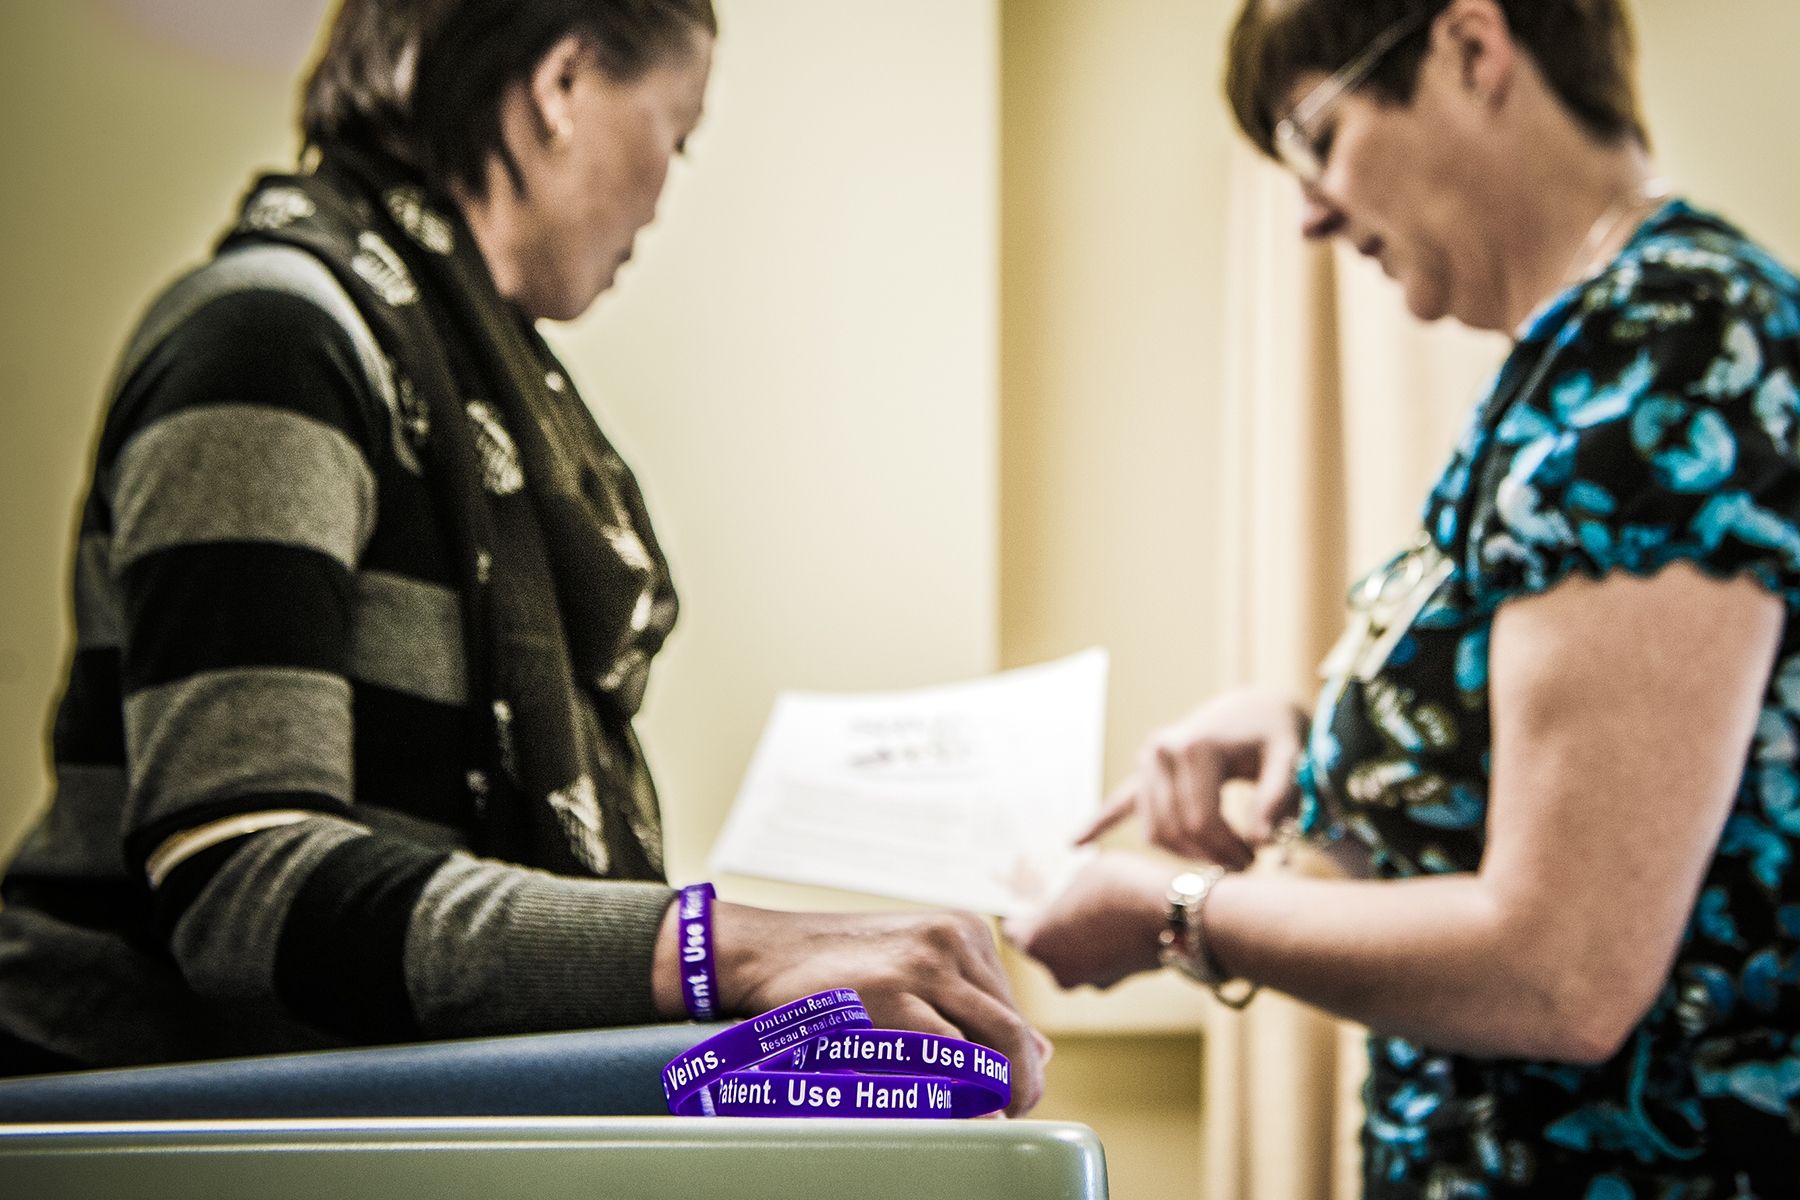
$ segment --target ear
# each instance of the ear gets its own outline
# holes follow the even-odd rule
[[[540,136],[547,143],[557,145],[567,142],[572,135],[574,118],[573,93],[586,46],[579,37],[572,34],[562,38],[549,49],[534,68],[527,82],[527,92]]]
[[[1454,63],[1459,87],[1488,108],[1497,108],[1505,101],[1514,83],[1522,51],[1512,36],[1510,25],[1497,0],[1452,0],[1451,4],[1434,20],[1432,30],[1433,50],[1447,53],[1446,61]]]

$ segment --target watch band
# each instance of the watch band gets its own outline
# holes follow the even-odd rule
[[[1226,873],[1224,867],[1210,864],[1196,870],[1181,873],[1172,880],[1168,892],[1167,927],[1159,934],[1159,960],[1165,966],[1176,970],[1209,988],[1220,1002],[1234,1009],[1244,1008],[1259,990],[1258,985],[1233,977],[1220,966],[1207,949],[1204,926],[1204,906],[1215,886]]]

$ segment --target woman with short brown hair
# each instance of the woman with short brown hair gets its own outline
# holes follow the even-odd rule
[[[1017,937],[1066,983],[1106,983],[1164,961],[1241,1003],[1256,985],[1274,987],[1373,1029],[1364,1139],[1366,1195],[1381,1197],[1578,1197],[1590,1200],[1792,1195],[1800,1161],[1800,619],[1800,280],[1723,220],[1668,197],[1654,175],[1633,92],[1630,35],[1620,0],[1249,0],[1232,37],[1227,88],[1244,132],[1299,179],[1304,236],[1339,239],[1382,265],[1415,316],[1511,333],[1516,343],[1424,506],[1417,540],[1353,589],[1354,616],[1311,717],[1283,696],[1245,691],[1216,699],[1153,737],[1095,829],[1137,812],[1155,844],[1206,864],[1178,876],[1144,859],[1105,855]],[[1317,879],[1237,870],[1288,821],[1362,868],[1363,878]],[[1256,812],[1241,829],[1221,815],[1220,787],[1232,778],[1257,782]]]

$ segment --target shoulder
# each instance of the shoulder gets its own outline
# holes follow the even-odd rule
[[[1653,218],[1618,259],[1560,306],[1560,313],[1528,332],[1523,341],[1546,340],[1554,375],[1588,367],[1655,374],[1659,392],[1675,390],[1724,403],[1774,374],[1800,366],[1800,281],[1764,249],[1720,219],[1676,201]]]
[[[1677,202],[1659,214],[1608,269],[1559,301],[1524,333],[1517,353],[1536,368],[1503,420],[1499,446],[1515,446],[1553,434],[1581,433],[1610,425],[1636,426],[1641,434],[1681,411],[1712,410],[1703,424],[1730,423],[1788,445],[1795,422],[1795,379],[1800,376],[1800,282],[1768,253],[1723,222]]]
[[[230,404],[283,410],[333,426],[372,456],[382,443],[394,387],[392,368],[378,341],[346,291],[322,262],[300,249],[278,245],[252,245],[228,251],[177,281],[153,302],[128,341],[118,367],[101,448],[102,459],[110,458],[137,432],[176,412],[200,406]]]
[[[1791,309],[1800,297],[1800,283],[1791,270],[1743,232],[1721,218],[1676,201],[1655,217],[1610,271],[1616,284],[1637,285],[1656,292],[1675,291],[1690,293],[1697,298],[1743,309],[1747,313],[1769,316]],[[1794,329],[1778,326],[1779,336],[1794,336]]]
[[[1486,485],[1474,525],[1484,563],[1502,585],[1542,588],[1574,568],[1596,577],[1616,567],[1647,575],[1674,558],[1695,559],[1716,575],[1750,569],[1773,587],[1800,590],[1800,389],[1800,284],[1772,258],[1727,225],[1675,204],[1658,216],[1607,271],[1561,300],[1526,332],[1518,349],[1526,382],[1498,416],[1481,470]]]

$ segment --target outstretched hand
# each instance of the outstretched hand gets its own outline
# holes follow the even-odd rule
[[[1029,917],[1008,919],[1002,926],[1007,939],[1049,968],[1059,985],[1066,988],[1083,985],[1106,988],[1138,972],[1159,967],[1158,937],[1165,924],[1166,894],[1174,869],[1145,857],[1121,853],[1103,853],[1081,869],[1067,887],[1040,912]]]
[[[1272,842],[1277,822],[1293,809],[1297,799],[1293,779],[1303,743],[1306,719],[1299,707],[1282,694],[1258,689],[1242,689],[1221,694],[1178,721],[1150,735],[1139,753],[1136,768],[1107,798],[1098,817],[1077,839],[1087,844],[1135,812],[1143,818],[1148,841],[1181,857],[1207,859],[1236,871],[1250,865],[1256,847]],[[1222,811],[1223,785],[1238,779],[1255,783],[1255,796],[1245,829],[1234,829]]]

